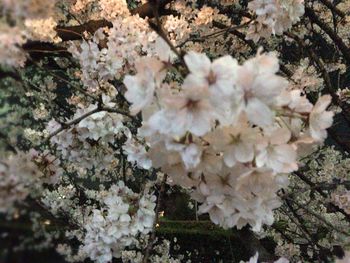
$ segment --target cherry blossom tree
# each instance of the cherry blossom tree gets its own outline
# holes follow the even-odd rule
[[[273,0],[233,1],[160,0],[138,1],[110,0],[1,0],[0,45],[1,125],[0,194],[1,238],[11,246],[2,252],[4,261],[11,262],[13,253],[23,250],[55,249],[67,262],[209,262],[340,262],[350,262],[350,150],[348,131],[350,127],[349,73],[350,55],[350,2],[343,0]],[[239,259],[230,251],[224,251],[205,257],[176,241],[176,232],[169,241],[162,233],[166,225],[175,222],[166,216],[167,197],[173,194],[185,196],[189,202],[180,209],[189,210],[193,217],[185,223],[197,225],[205,223],[211,229],[237,235],[245,246],[246,255]]]

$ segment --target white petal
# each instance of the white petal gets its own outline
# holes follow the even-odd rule
[[[238,161],[244,163],[252,161],[254,157],[254,148],[252,144],[242,142],[235,145],[235,156]]]
[[[236,163],[235,152],[234,146],[230,146],[224,153],[224,160],[225,164],[229,167],[233,167]]]
[[[154,75],[150,69],[146,69],[145,71],[134,76],[127,75],[124,79],[123,83],[124,83],[127,89],[125,94],[125,98],[132,104],[130,108],[131,114],[135,115],[152,102],[154,94],[155,86],[154,79]]]
[[[200,107],[199,112],[194,112],[188,116],[188,126],[189,124],[188,130],[194,134],[194,135],[201,136],[205,135],[205,134],[211,130],[212,124],[212,112],[209,111],[211,110],[208,106],[208,109],[204,103],[201,108]]]
[[[233,94],[235,90],[234,91],[234,86],[238,68],[238,64],[237,61],[230,56],[224,56],[214,61],[211,68],[216,78],[215,82],[211,88],[215,89],[223,94],[223,95],[228,96]]]
[[[209,58],[204,54],[195,52],[193,51],[189,51],[184,57],[185,62],[189,69],[191,73],[201,76],[207,76],[209,75],[211,63]]]
[[[187,169],[191,169],[196,167],[200,162],[201,160],[201,156],[202,152],[201,149],[195,144],[193,143],[189,145],[181,152],[181,156],[184,163]]]
[[[258,153],[255,160],[257,167],[261,167],[264,166],[267,161],[268,157],[266,149],[264,149]]]
[[[333,121],[334,112],[326,111],[321,115],[322,121],[320,124],[320,127],[324,129],[326,129],[330,127],[332,125]]]
[[[275,52],[268,52],[270,53],[258,54],[256,58],[258,63],[259,63],[259,73],[261,74],[272,73],[272,74],[277,72],[279,69],[279,61]]]
[[[187,75],[182,86],[182,89],[186,92],[200,92],[201,90],[205,91],[204,90],[208,89],[208,84],[205,78],[203,77],[199,77],[198,75],[192,74],[188,74],[190,75]],[[198,95],[200,95],[199,93]]]
[[[281,93],[282,91],[286,89],[288,85],[288,81],[281,77],[276,75],[259,75],[255,80],[253,85],[253,89],[254,95],[266,103],[270,104],[278,99],[277,98]]]
[[[257,98],[253,98],[249,100],[245,110],[248,118],[250,122],[261,127],[265,127],[271,125],[273,122],[273,117],[274,117],[273,113],[269,107],[258,99]]]
[[[326,139],[327,137],[327,132],[326,130],[312,129],[312,127],[310,127],[310,133],[313,139],[315,139],[317,141],[322,141]]]
[[[328,106],[331,102],[331,96],[329,95],[324,95],[320,97],[317,101],[314,107],[313,111],[320,112],[321,112],[325,111]]]

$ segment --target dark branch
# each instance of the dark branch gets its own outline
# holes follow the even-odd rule
[[[330,27],[325,23],[319,19],[319,18],[311,8],[307,7],[305,7],[305,14],[310,20],[312,22],[316,24],[331,38],[342,53],[347,62],[350,63],[350,49],[337,34],[333,31],[331,27]]]

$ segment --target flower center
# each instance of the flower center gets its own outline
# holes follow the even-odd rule
[[[217,78],[215,74],[211,69],[208,76],[207,75],[207,80],[210,86],[211,85],[212,85],[216,82]]]
[[[249,89],[248,89],[244,91],[244,100],[247,105],[248,100],[249,100],[254,97],[254,96],[253,92]]]
[[[198,105],[200,101],[199,100],[195,100],[189,99],[186,104],[185,107],[190,110],[192,110],[196,108],[197,108]]]

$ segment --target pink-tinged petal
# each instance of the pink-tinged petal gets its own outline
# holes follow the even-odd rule
[[[320,127],[324,129],[325,129],[329,128],[332,124],[333,122],[334,112],[329,111],[325,111],[327,112],[322,113],[322,123],[320,123]]]
[[[274,148],[275,156],[276,160],[284,165],[283,169],[277,172],[283,172],[288,173],[286,172],[291,172],[297,169],[296,159],[297,155],[295,150],[292,145],[285,144],[283,145],[279,145]],[[275,167],[270,167],[273,168]]]
[[[270,53],[265,53],[257,56],[256,59],[259,65],[259,70],[260,74],[265,74],[270,73],[274,74],[275,73],[279,70],[279,62],[276,53],[272,52],[268,52]]]
[[[224,217],[223,211],[215,206],[211,209],[211,210],[209,214],[210,218],[213,223],[218,225],[219,224],[223,221]]]
[[[161,60],[167,62],[173,60],[174,56],[175,58],[176,56],[167,43],[160,37],[158,37],[155,42],[155,49],[156,53]]]
[[[238,64],[237,60],[228,55],[227,55],[213,61],[212,66],[213,67],[211,67],[214,73],[216,73],[221,76],[234,77],[238,68]]]
[[[280,128],[276,129],[269,135],[270,139],[270,143],[276,145],[284,144],[288,142],[290,140],[291,136],[291,132],[288,128],[282,127],[284,128]]]
[[[334,113],[326,110],[331,101],[331,97],[329,95],[325,95],[321,97],[320,97],[312,110],[310,114],[309,122],[310,128],[310,133],[312,137],[313,138],[317,141],[323,141],[327,136],[327,134],[326,129],[330,127],[332,125]]]
[[[145,69],[145,71],[134,76],[127,75],[124,79],[124,83],[127,89],[125,94],[125,98],[131,103],[130,111],[132,115],[135,115],[148,105],[150,105],[153,99],[155,89],[154,76],[153,72],[149,69]]]
[[[328,107],[331,102],[331,96],[329,95],[324,95],[319,98],[314,106],[313,112],[314,111],[319,113],[325,111],[327,107]]]

